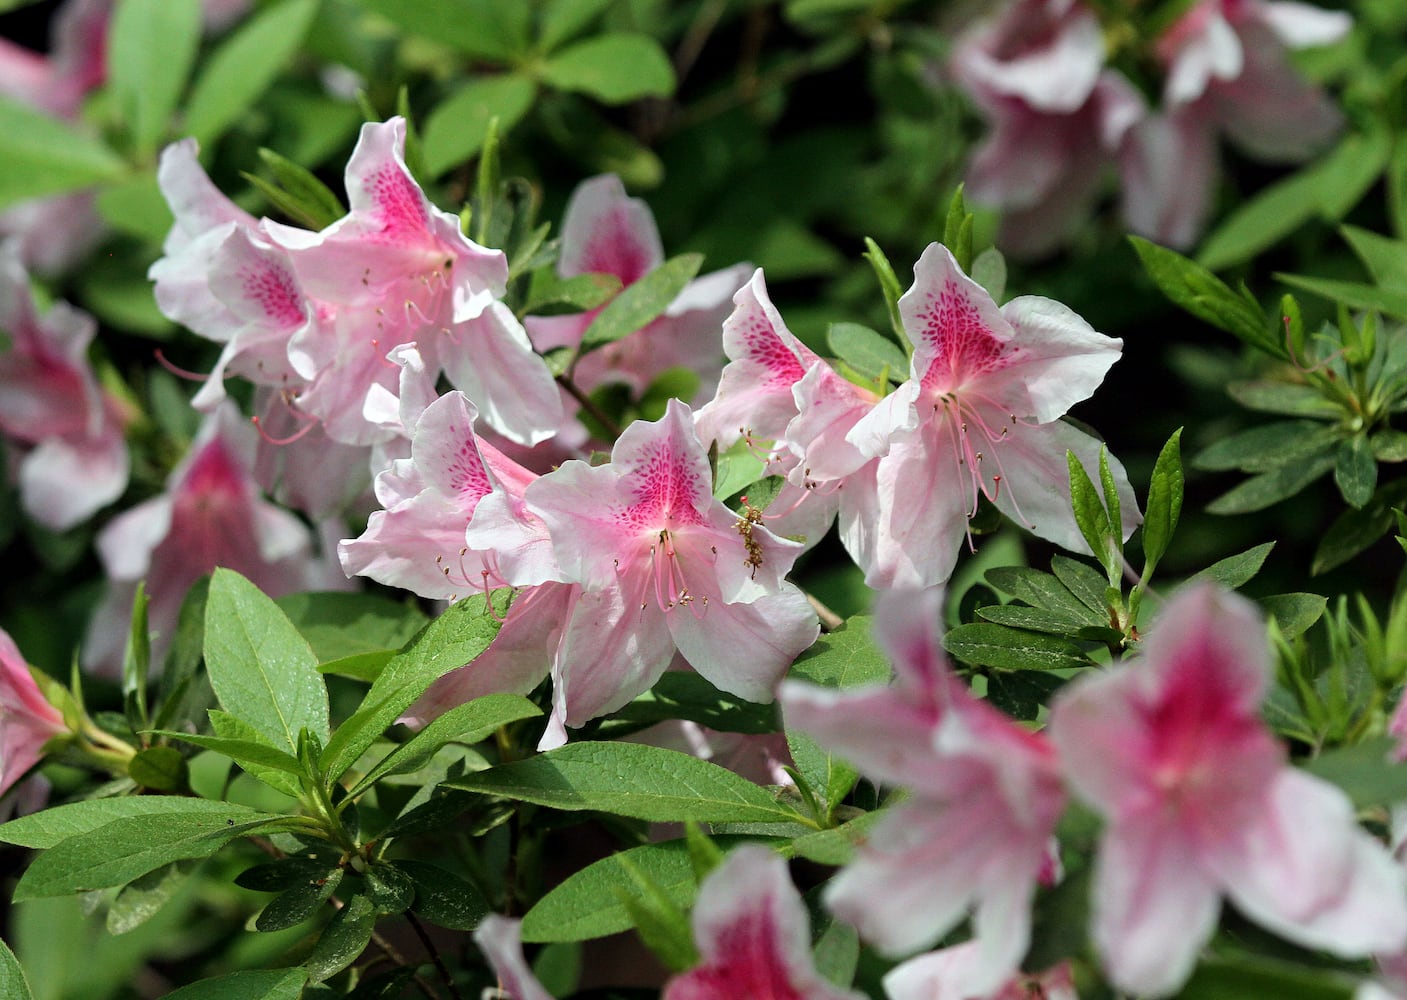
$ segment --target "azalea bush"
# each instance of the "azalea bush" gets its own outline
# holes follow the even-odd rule
[[[1407,427],[1407,13],[1388,0],[1013,0],[997,5],[842,0],[0,0],[0,546],[0,855],[5,861],[0,996],[31,998],[803,998],[807,999],[1407,997],[1407,592]]]

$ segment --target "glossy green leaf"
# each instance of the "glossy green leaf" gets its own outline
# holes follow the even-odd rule
[[[352,592],[318,592],[286,595],[275,602],[311,647],[319,662],[324,663],[365,653],[398,650],[414,637],[430,620],[415,604],[378,595]]]
[[[454,930],[472,931],[491,910],[490,904],[473,884],[436,865],[419,861],[400,859],[388,863],[408,879],[414,890],[414,901],[411,908],[416,915],[438,926]]]
[[[498,619],[488,613],[484,595],[472,595],[452,605],[437,618],[430,622],[404,650],[387,663],[356,712],[340,726],[327,743],[320,764],[329,781],[339,779],[382,734],[438,677],[470,662],[488,646],[497,633],[512,593],[506,589],[494,592],[493,599]]]
[[[237,717],[212,708],[207,714],[216,738],[228,742],[221,745],[213,745],[209,748],[230,757],[247,773],[266,784],[292,797],[298,797],[302,792],[302,784],[307,772],[296,756],[274,748],[267,737]],[[265,759],[260,745],[273,754],[271,758]]]
[[[297,752],[299,730],[305,729],[326,741],[329,730],[327,693],[312,649],[274,602],[238,573],[222,568],[213,573],[206,612],[205,655],[210,681],[224,709],[258,730],[280,750]]]
[[[374,907],[366,896],[354,895],[336,913],[321,935],[305,965],[311,982],[321,982],[345,968],[358,958],[370,942],[376,919]]]
[[[436,177],[478,155],[487,139],[490,122],[497,118],[499,135],[509,132],[530,110],[536,94],[536,85],[528,77],[516,74],[503,74],[470,80],[437,103],[425,122],[423,146],[426,168],[431,177]]]
[[[157,815],[200,812],[207,813],[221,823],[228,821],[243,823],[264,815],[250,808],[230,803],[174,796],[130,796],[114,798],[92,799],[55,806],[8,822],[0,826],[0,842],[38,849],[52,848],[63,841],[90,833],[118,819]]]
[[[623,104],[646,97],[668,97],[673,93],[676,83],[674,71],[666,53],[655,39],[639,34],[614,33],[597,35],[572,44],[551,55],[542,65],[540,72],[544,82],[558,89],[584,93],[607,104]]]
[[[993,624],[973,623],[959,626],[947,633],[943,641],[944,648],[955,658],[971,665],[993,667],[1006,670],[1045,670],[1079,668],[1091,665],[1089,658],[1075,645],[1059,637],[1016,630]]]
[[[1212,580],[1232,589],[1240,588],[1257,574],[1274,546],[1275,542],[1267,542],[1219,561],[1193,575],[1188,581]]]
[[[588,311],[599,307],[609,300],[621,290],[622,284],[618,276],[602,273],[587,273],[561,279],[552,267],[543,267],[533,272],[523,309],[524,313],[537,313],[547,306],[566,306],[576,311]]]
[[[698,272],[703,260],[701,254],[684,254],[669,259],[626,288],[603,308],[583,334],[582,349],[616,341],[644,327],[663,313],[669,305]]]
[[[162,1000],[299,1000],[309,973],[303,968],[287,969],[241,971],[199,981],[166,994]]]
[[[109,85],[138,155],[146,156],[154,151],[171,126],[175,111],[196,57],[201,31],[200,0],[124,0],[115,8],[108,37],[107,60]]]
[[[144,923],[162,909],[185,884],[187,879],[195,867],[196,862],[187,860],[174,862],[141,876],[122,888],[109,907],[105,922],[108,933],[116,935],[127,933]]]
[[[680,752],[643,744],[575,742],[533,757],[504,764],[447,782],[446,787],[489,794],[563,810],[594,810],[653,821],[678,821],[759,823],[796,822],[796,812],[775,800],[769,792],[721,767]]]
[[[235,29],[214,51],[193,84],[185,115],[185,131],[206,145],[222,134],[254,104],[298,51],[318,9],[318,0],[284,0],[278,4],[265,8]]]
[[[278,830],[288,825],[288,818],[266,814],[246,820],[247,811],[226,806],[232,811],[226,816],[204,809],[134,816],[113,820],[96,829],[64,840],[38,856],[15,888],[14,900],[64,895],[121,885],[171,862],[187,859],[207,857],[237,837]]]
[[[454,741],[472,743],[480,741],[501,727],[516,721],[541,715],[541,709],[523,696],[499,693],[484,696],[453,708],[436,718],[366,772],[348,792],[348,796],[355,798],[386,775],[412,772],[424,766],[434,754],[447,743]]]
[[[1377,484],[1377,463],[1368,440],[1364,435],[1360,434],[1340,442],[1335,454],[1334,479],[1344,500],[1353,508],[1360,509],[1366,505],[1372,497]]]

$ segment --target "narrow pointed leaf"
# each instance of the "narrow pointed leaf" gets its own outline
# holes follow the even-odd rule
[[[666,261],[625,289],[603,308],[583,334],[582,349],[615,341],[641,329],[663,313],[670,304],[698,272],[703,260],[702,254],[682,254]]]

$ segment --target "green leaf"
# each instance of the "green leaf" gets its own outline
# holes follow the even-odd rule
[[[295,756],[256,739],[190,734],[185,734],[178,731],[155,731],[154,734],[183,741],[223,755],[248,770],[247,765],[252,764],[261,769],[271,769],[300,777],[306,777],[303,767]],[[231,716],[235,723],[240,720]]]
[[[626,288],[602,309],[583,334],[582,349],[616,341],[644,327],[664,312],[670,304],[698,272],[703,260],[702,254],[683,254],[667,260]]]
[[[690,907],[696,894],[697,885],[686,840],[681,839],[643,845],[612,855],[588,866],[568,877],[544,896],[524,915],[521,931],[523,940],[529,942],[564,942],[588,940],[631,929],[633,921],[626,905],[614,890],[619,889],[627,896],[639,896],[639,887],[619,861],[623,856],[636,871],[649,879],[680,907]],[[725,851],[743,842],[758,842],[756,838],[720,836],[713,839]],[[763,844],[781,843],[762,839]]]
[[[1260,598],[1259,602],[1267,614],[1275,618],[1282,634],[1286,638],[1292,638],[1304,632],[1322,617],[1327,605],[1327,599],[1320,595],[1308,593],[1287,593]]]
[[[987,701],[1018,721],[1033,721],[1038,717],[1042,707],[1048,705],[1051,697],[1065,682],[1064,678],[1053,674],[1037,671],[1024,671],[1008,672],[994,671],[987,674]]]
[[[210,680],[223,708],[268,737],[277,748],[296,755],[299,731],[304,728],[326,741],[329,729],[327,692],[311,648],[273,601],[246,579],[230,569],[217,568],[212,577],[206,613],[205,656]]]
[[[1144,554],[1143,578],[1147,580],[1168,549],[1177,526],[1184,496],[1184,480],[1180,449],[1180,438],[1183,428],[1178,428],[1164,445],[1157,459],[1152,473],[1142,528],[1142,543]]]
[[[484,595],[472,595],[454,604],[424,628],[416,638],[386,665],[356,712],[340,726],[327,743],[320,764],[329,781],[336,781],[350,768],[382,733],[442,675],[470,662],[487,648],[499,629],[500,621],[488,613]],[[504,589],[493,593],[494,606],[500,619],[506,611],[512,592]]]
[[[193,84],[185,115],[185,131],[206,145],[222,134],[261,96],[299,49],[318,9],[318,0],[285,0],[279,4],[264,9],[242,24],[219,44]]]
[[[512,722],[541,715],[541,709],[524,697],[512,694],[498,693],[484,696],[453,708],[438,717],[372,767],[347,793],[352,799],[363,793],[384,776],[416,771],[425,765],[434,754],[447,743],[454,741],[472,744],[481,740],[503,726]]]
[[[1341,565],[1376,542],[1394,526],[1392,507],[1401,505],[1407,498],[1407,479],[1390,481],[1377,491],[1371,501],[1360,510],[1350,509],[1343,512],[1322,536],[1311,565],[1311,574],[1317,575]]]
[[[348,213],[336,195],[308,169],[268,148],[260,148],[258,156],[275,178],[273,183],[247,173],[243,174],[281,212],[318,230],[326,228]]]
[[[758,453],[756,444],[742,437],[725,451],[718,453],[716,457],[713,496],[724,501],[750,487],[764,477],[765,461]]]
[[[1397,430],[1390,428],[1386,428],[1373,434],[1370,439],[1371,450],[1374,458],[1381,462],[1393,463],[1407,461],[1407,432]]]
[[[185,788],[188,780],[188,771],[185,759],[179,751],[172,747],[156,746],[139,751],[128,763],[128,776],[138,785],[145,789],[167,793],[177,792]]]
[[[302,794],[307,771],[297,758],[273,747],[269,740],[257,730],[237,717],[213,708],[207,714],[216,737],[231,742],[214,746],[210,749],[230,757],[247,773],[264,783],[294,798]],[[259,749],[260,745],[277,756],[272,759],[264,759]],[[297,768],[293,771],[288,770],[289,761]]]
[[[673,94],[676,83],[674,71],[667,55],[656,40],[641,34],[609,33],[594,36],[573,44],[551,55],[540,68],[542,81],[558,89],[584,93],[608,104],[623,104],[646,97],[667,97]]]
[[[387,863],[409,879],[414,889],[415,897],[411,909],[418,916],[438,926],[454,930],[472,931],[491,910],[490,904],[475,886],[438,866],[424,862],[402,859]]]
[[[1275,336],[1269,329],[1263,314],[1222,282],[1206,268],[1176,253],[1138,237],[1129,237],[1149,277],[1170,300],[1193,315],[1276,357],[1284,357],[1284,350]]]
[[[594,810],[653,821],[771,823],[799,821],[798,813],[775,800],[769,792],[725,769],[681,752],[641,744],[584,742],[569,744],[531,758],[498,765],[445,783],[445,787],[484,793],[563,810]]]
[[[1238,469],[1245,472],[1266,472],[1301,460],[1306,457],[1329,448],[1339,436],[1333,427],[1322,422],[1309,420],[1291,420],[1274,422],[1248,429],[1218,440],[1196,455],[1191,464],[1198,468],[1212,470]]]
[[[865,237],[866,250],[864,256],[874,271],[886,303],[892,329],[899,341],[908,351],[911,347],[897,302],[902,296],[903,290],[890,262],[880,247],[873,239]]]
[[[1077,525],[1090,550],[1101,557],[1108,552],[1107,539],[1114,534],[1110,513],[1106,509],[1097,489],[1079,460],[1071,450],[1066,452],[1072,508]]]
[[[323,981],[345,968],[358,958],[370,942],[376,919],[375,908],[365,895],[353,895],[337,913],[324,930],[306,963],[309,981],[316,983]]]
[[[532,277],[522,311],[529,314],[538,312],[547,305],[565,305],[576,311],[587,311],[601,306],[621,290],[622,284],[618,276],[602,273],[587,273],[561,279],[552,267],[542,267],[532,273]]]
[[[619,864],[634,884],[635,893],[628,892],[622,887],[616,887],[615,893],[623,902],[642,941],[670,972],[678,973],[697,965],[700,957],[694,942],[689,922],[682,907],[671,898],[671,894],[633,864],[628,857],[619,857]]]
[[[1075,645],[1058,637],[1016,630],[993,624],[972,623],[959,626],[948,632],[943,641],[944,648],[955,658],[972,665],[993,667],[1006,670],[1046,670],[1090,667],[1092,661]]]
[[[790,854],[824,865],[839,866],[846,864],[852,859],[858,847],[865,842],[873,828],[890,813],[885,809],[878,809],[863,814],[838,826],[797,837],[790,844]]]
[[[1377,483],[1377,463],[1366,435],[1359,434],[1339,443],[1335,456],[1334,479],[1344,500],[1353,508],[1360,509],[1366,505],[1372,497]]]
[[[1392,760],[1393,741],[1387,737],[1373,737],[1355,745],[1326,751],[1303,765],[1305,771],[1342,789],[1358,808],[1388,805],[1407,798],[1407,769]]]
[[[122,685],[124,709],[129,726],[138,731],[146,727],[148,721],[147,684],[150,667],[151,649],[148,616],[149,598],[145,592],[144,583],[139,582],[134,596],[129,631],[122,664]]]
[[[1361,228],[1345,225],[1339,231],[1368,269],[1375,283],[1381,286],[1407,286],[1407,243],[1400,239],[1391,239]]]
[[[311,647],[319,662],[324,663],[367,653],[399,650],[425,626],[429,619],[418,607],[405,601],[370,594],[350,592],[320,592],[288,595],[275,602]]]
[[[198,0],[123,0],[114,11],[108,38],[107,59],[109,85],[138,155],[144,157],[153,152],[171,125],[176,107],[195,59],[201,32],[201,13]]]
[[[13,891],[15,901],[71,894],[124,884],[159,867],[180,860],[207,857],[237,837],[283,829],[291,822],[290,818],[266,814],[247,820],[247,810],[232,810],[226,817],[205,809],[134,816],[113,820],[96,829],[64,840],[37,857]]]
[[[519,0],[354,0],[362,8],[376,12],[405,30],[456,49],[470,56],[497,62],[508,62],[525,51],[529,42],[523,16],[531,14],[531,6]]]
[[[1052,574],[1026,567],[999,567],[987,571],[984,578],[995,589],[1035,607],[1068,617],[1091,626],[1104,626],[1108,624],[1106,613],[1096,612],[1069,590],[1070,589]]]
[[[1338,405],[1327,399],[1315,388],[1305,385],[1271,381],[1236,381],[1227,385],[1227,393],[1240,404],[1251,409],[1294,416],[1314,416],[1336,418],[1341,415]]]
[[[1211,270],[1221,270],[1247,260],[1276,243],[1320,213],[1320,180],[1319,173],[1311,167],[1267,187],[1245,201],[1207,237],[1198,256],[1198,263]]]
[[[1310,969],[1303,965],[1276,961],[1248,955],[1240,955],[1233,957],[1203,959],[1177,996],[1177,1000],[1243,1000],[1250,997],[1273,997],[1277,1000],[1351,1000],[1359,982],[1358,978],[1336,971]]]
[[[536,93],[536,84],[528,77],[516,74],[503,74],[472,79],[437,103],[426,120],[423,140],[426,169],[431,177],[436,177],[478,155],[487,139],[490,122],[497,118],[499,135],[509,132],[531,109]]]
[[[1280,467],[1247,480],[1207,504],[1206,509],[1210,513],[1226,515],[1262,510],[1296,494],[1334,467],[1336,457],[1330,452],[1315,455],[1299,463]]]
[[[969,276],[986,290],[994,302],[1000,303],[1005,295],[1007,278],[1007,268],[1005,258],[996,247],[988,247],[975,257]]]
[[[34,1000],[28,984],[22,968],[14,954],[1,938],[0,941],[0,996],[8,1000]]]
[[[311,882],[325,880],[334,872],[340,872],[344,870],[328,857],[301,854],[274,860],[247,868],[234,879],[235,884],[253,891],[278,893]],[[330,848],[327,853],[332,858],[336,857]]]
[[[614,0],[549,0],[542,8],[539,19],[540,23],[539,44],[544,51],[550,52],[567,40],[582,32],[605,11],[611,6]]]
[[[1355,206],[1383,172],[1392,150],[1393,142],[1391,134],[1385,129],[1379,128],[1365,133],[1350,134],[1341,140],[1334,150],[1325,157],[1313,168],[1320,181],[1319,202],[1323,216],[1329,221],[1340,219]]]
[[[1259,572],[1265,560],[1274,546],[1275,542],[1267,542],[1253,547],[1243,552],[1223,559],[1200,571],[1189,578],[1187,582],[1210,580],[1217,582],[1231,589],[1236,589],[1244,585]]]
[[[883,377],[900,380],[906,377],[910,366],[908,360],[898,345],[871,328],[856,323],[842,322],[830,324],[827,331],[827,345],[833,355],[873,381]]]
[[[118,935],[129,932],[147,921],[163,908],[183,885],[196,865],[191,861],[177,861],[140,877],[122,888],[110,906],[106,918],[106,928],[109,934]],[[6,995],[0,990],[0,996]]]
[[[248,807],[230,803],[183,797],[153,796],[132,796],[128,797],[93,799],[56,806],[8,822],[0,826],[0,842],[38,849],[51,848],[66,840],[84,836],[118,819],[180,813],[206,813],[219,823],[243,823],[266,815]]]
[[[976,609],[977,616],[985,621],[1017,629],[1023,629],[1055,635],[1072,636],[1088,625],[1060,613],[1021,605],[1009,604],[1005,605],[986,605]]]
[[[0,159],[0,209],[17,202],[61,193],[120,178],[126,169],[122,159],[99,140],[79,133],[67,124],[22,104],[0,97],[0,134],[5,135],[5,153]]]
[[[1276,279],[1294,287],[1307,291],[1358,310],[1374,310],[1398,318],[1407,318],[1407,291],[1348,281],[1277,273]]]
[[[165,995],[163,1000],[299,1000],[308,976],[306,968],[235,972],[190,984]]]
[[[174,216],[159,187],[154,170],[148,170],[105,187],[97,193],[96,205],[103,220],[114,228],[156,246],[161,244],[174,223]],[[183,396],[181,402],[189,413],[189,404]]]

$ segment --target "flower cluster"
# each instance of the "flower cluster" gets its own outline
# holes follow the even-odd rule
[[[1113,166],[1121,177],[1124,220],[1133,231],[1170,246],[1185,247],[1197,241],[1210,211],[1218,173],[1217,140],[1223,135],[1248,155],[1271,162],[1300,162],[1323,148],[1341,128],[1342,116],[1330,98],[1299,76],[1289,61],[1288,50],[1337,41],[1351,26],[1347,15],[1282,0],[1199,0],[1148,39],[1139,64],[1154,66],[1162,81],[1156,109],[1117,66],[1120,55],[1109,48],[1131,28],[1101,24],[1102,6],[1077,0],[1013,0],[998,15],[970,30],[959,43],[950,64],[952,76],[989,120],[990,133],[969,164],[968,195],[1003,210],[1001,245],[1011,253],[1032,256],[1053,251],[1087,215],[1101,189],[1104,168]]]

